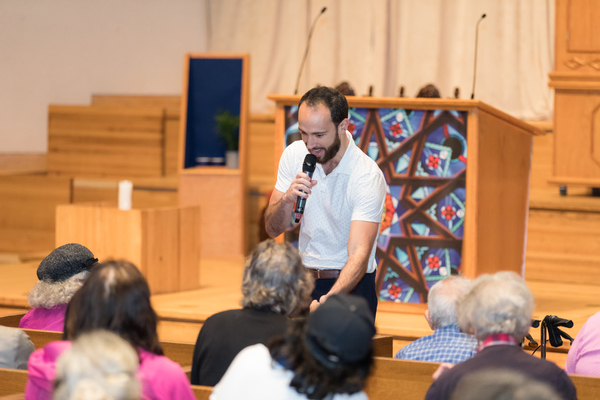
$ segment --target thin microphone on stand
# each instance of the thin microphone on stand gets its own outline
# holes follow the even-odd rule
[[[475,49],[474,69],[473,78],[473,85],[472,90],[471,99],[474,99],[475,87],[476,77],[477,59],[477,55],[478,45],[477,47],[478,39],[478,33],[479,25],[481,22],[486,16],[485,12],[480,18],[477,23],[476,26]]]
[[[311,180],[316,166],[317,161],[317,157],[312,154],[307,154],[304,160],[302,171],[308,175]],[[306,201],[308,199],[298,196],[295,209],[295,223],[299,223],[301,216],[304,212]]]
[[[319,14],[317,15],[312,24],[307,41],[306,49],[305,52],[297,78],[297,82],[296,82],[294,94],[298,94],[298,90],[299,82],[309,49],[312,35],[317,22],[321,15],[324,14],[327,9],[327,7],[323,7],[323,8]]]

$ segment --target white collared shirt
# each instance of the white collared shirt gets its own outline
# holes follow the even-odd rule
[[[386,190],[386,183],[382,172],[374,161],[357,147],[350,133],[346,132],[349,142],[348,146],[340,162],[329,175],[325,174],[321,164],[317,164],[312,179],[317,181],[306,203],[304,215],[302,219],[299,240],[299,248],[305,267],[317,269],[342,269],[348,260],[348,251],[347,247],[350,230],[351,221],[365,221],[380,224],[384,205]],[[302,166],[305,156],[309,153],[303,140],[298,140],[285,149],[280,160],[277,181],[274,188],[285,194],[298,172],[302,172]],[[375,259],[376,239],[369,258],[367,273],[376,271]]]

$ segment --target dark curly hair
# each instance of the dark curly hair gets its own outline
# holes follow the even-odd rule
[[[144,277],[138,269],[132,263],[125,261],[108,261],[92,268],[88,277],[81,288],[77,291],[69,303],[66,311],[63,337],[67,340],[74,340],[81,334],[99,329],[103,329],[116,333],[126,340],[135,348],[140,348],[158,355],[163,354],[157,335],[157,316],[150,303],[150,290]]]
[[[338,91],[330,87],[320,86],[310,90],[303,95],[299,103],[299,108],[304,102],[310,107],[315,107],[321,104],[325,105],[329,110],[331,115],[331,119],[336,129],[336,131],[341,122],[348,117],[348,104],[346,98]]]
[[[352,363],[345,363],[334,369],[328,368],[313,357],[306,344],[306,319],[299,319],[290,322],[288,334],[284,337],[277,338],[270,342],[268,347],[273,360],[281,362],[286,370],[291,370],[294,374],[290,384],[298,393],[306,395],[308,399],[319,400],[332,398],[334,394],[352,394],[362,391],[373,363],[373,352],[372,347],[365,359]]]

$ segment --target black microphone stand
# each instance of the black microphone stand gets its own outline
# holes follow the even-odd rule
[[[327,7],[324,7],[314,20],[310,30],[307,42],[307,44],[305,52],[297,78],[297,79],[294,92],[295,96],[298,92],[299,81],[301,76],[302,71],[306,60],[310,45],[313,32],[317,22],[320,17],[327,9]]]
[[[486,18],[486,14],[484,12],[480,18],[477,23],[476,26],[475,49],[474,56],[474,66],[473,81],[473,85],[472,90],[471,99],[474,99],[475,88],[476,76],[477,62],[478,40],[478,33],[479,25],[484,18]]]

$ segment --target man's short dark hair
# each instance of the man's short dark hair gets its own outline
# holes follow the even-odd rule
[[[339,125],[344,119],[348,118],[348,104],[344,95],[331,87],[319,86],[310,90],[303,95],[299,103],[299,107],[305,102],[309,107],[315,107],[321,104],[325,105],[330,111],[332,121],[337,129]]]

